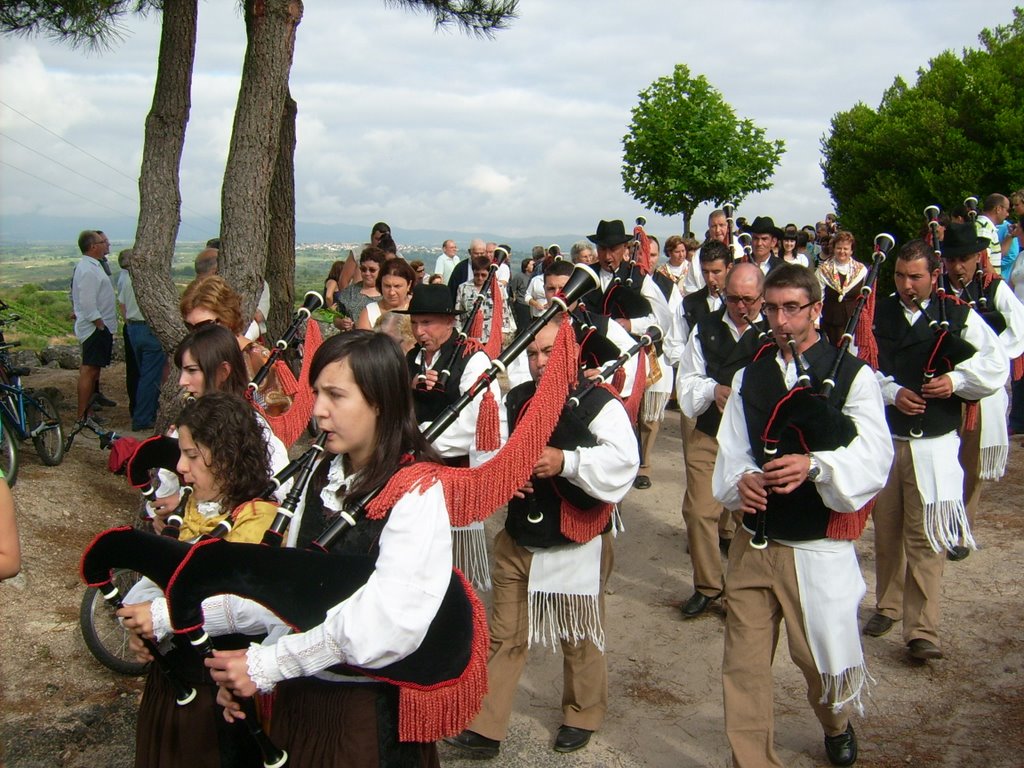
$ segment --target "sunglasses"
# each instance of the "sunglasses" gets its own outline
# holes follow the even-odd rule
[[[186,329],[191,332],[199,328],[211,325],[219,325],[220,321],[217,319],[207,319],[194,323],[185,322]]]

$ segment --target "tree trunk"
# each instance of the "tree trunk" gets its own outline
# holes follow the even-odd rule
[[[195,51],[197,20],[197,0],[164,0],[161,37],[153,102],[146,120],[143,154],[139,182],[139,218],[130,269],[139,306],[165,350],[171,352],[185,332],[178,309],[178,293],[171,278],[171,265],[180,219],[179,167],[190,110],[190,94]],[[166,414],[169,393],[177,390],[176,377],[172,375],[161,399],[161,413]]]
[[[295,32],[304,8],[300,0],[246,0],[245,7],[248,40],[232,134],[222,190],[222,238],[218,270],[243,297],[243,316],[252,317],[261,288],[268,254],[270,207],[270,191],[277,158],[295,40]]]
[[[691,223],[694,209],[688,209],[683,211],[683,227],[682,236],[685,238],[691,230]],[[704,237],[697,237],[697,241],[702,241]]]
[[[281,122],[279,148],[270,193],[270,220],[269,243],[266,277],[270,287],[271,301],[270,312],[267,321],[269,339],[274,340],[281,338],[290,322],[293,312],[294,298],[295,252],[295,215],[294,154],[296,142],[296,126],[297,104],[288,92],[285,108]]]

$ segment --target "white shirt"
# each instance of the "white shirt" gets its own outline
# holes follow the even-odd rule
[[[1004,281],[998,279],[993,296],[994,309],[998,310],[1006,321],[1007,327],[997,336],[1007,357],[1012,360],[1024,354],[1024,306]],[[961,292],[957,292],[958,297],[969,298]],[[973,293],[968,295],[973,298]]]
[[[663,349],[664,355],[670,366],[678,365],[685,346],[693,329],[690,328],[686,319],[682,302],[680,300],[671,313],[670,324],[666,334]],[[705,301],[710,313],[721,308],[723,301],[720,295],[714,296],[709,293]]]
[[[711,407],[715,405],[715,389],[719,382],[706,374],[706,361],[698,335],[695,328],[680,358],[677,379],[677,395],[681,409],[688,418],[695,418]],[[749,325],[741,332],[727,312],[724,316],[724,322],[736,342],[747,332],[757,334],[758,330]]]
[[[997,228],[994,222],[988,217],[982,214],[977,216],[975,222],[975,226],[978,237],[982,237],[989,240],[988,251],[989,259],[992,266],[997,269],[1001,266],[1002,256],[1002,250]]]
[[[442,252],[437,258],[433,274],[442,275],[443,281],[446,285],[455,267],[461,261],[457,253],[451,257]]]
[[[120,304],[124,305],[125,309],[125,321],[144,321],[145,319],[138,305],[134,292],[133,285],[130,273],[127,269],[122,269],[118,276],[117,299]]]
[[[84,254],[74,269],[72,289],[72,300],[76,318],[74,328],[77,339],[81,342],[85,341],[98,329],[94,322],[100,318],[111,333],[117,331],[117,316],[114,287],[99,261]]]
[[[852,512],[860,509],[881,490],[887,479],[894,453],[885,418],[881,393],[870,368],[864,365],[853,379],[843,410],[853,420],[857,433],[849,445],[833,450],[813,453],[822,470],[815,485],[824,503],[831,509],[841,512]],[[713,495],[728,509],[740,508],[739,480],[747,472],[762,472],[753,459],[741,395],[745,368],[735,375],[718,434],[718,450],[712,480]],[[787,388],[795,384],[797,376],[792,360],[787,364],[779,351],[775,359],[783,373]]]
[[[542,274],[531,278],[526,291],[527,302],[533,300],[539,303],[540,309],[530,304],[530,311],[531,317],[538,317],[543,313],[547,305],[547,300],[544,285],[544,277]]]

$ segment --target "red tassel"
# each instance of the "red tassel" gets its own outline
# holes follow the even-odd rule
[[[474,316],[468,332],[468,337],[478,341],[481,339],[483,331],[483,313],[479,309]]]
[[[964,431],[973,432],[978,428],[980,408],[978,402],[971,402],[966,404],[964,418]]]
[[[625,408],[630,420],[630,423],[635,424],[642,401],[645,388],[646,378],[646,356],[642,353],[637,355],[637,367],[632,389],[630,394],[624,403]]]
[[[500,356],[503,343],[503,335],[502,331],[504,306],[502,290],[496,278],[491,285],[492,302],[493,308],[490,331],[487,343],[484,346],[484,350],[492,360]]]
[[[287,447],[291,446],[305,430],[312,414],[314,400],[312,390],[312,384],[309,380],[309,369],[314,355],[322,342],[322,335],[318,323],[311,317],[306,324],[306,334],[303,351],[303,365],[298,380],[284,361],[278,360],[274,365],[273,369],[283,389],[292,399],[292,404],[285,413],[274,416],[268,414],[256,404],[252,397],[252,390],[247,390],[247,397],[253,405],[267,420],[273,431]]]
[[[567,538],[577,543],[587,543],[597,536],[607,527],[613,507],[609,502],[588,510],[580,509],[563,498],[561,503],[560,532]]]
[[[482,452],[495,451],[500,447],[500,429],[498,407],[496,400],[491,389],[487,388],[482,398],[478,414],[475,437],[477,450]]]
[[[873,498],[863,507],[854,513],[842,513],[831,511],[826,533],[827,538],[841,540],[855,540],[859,538],[863,531],[874,507],[875,499]]]
[[[611,381],[611,385],[616,394],[621,394],[626,382],[626,373],[624,367],[620,367],[615,370]]]
[[[400,469],[368,507],[367,518],[380,519],[406,493],[415,488],[425,488],[439,480],[443,485],[451,523],[457,527],[484,520],[509,499],[530,477],[533,467],[556,426],[570,388],[576,383],[578,351],[571,323],[562,323],[550,357],[533,399],[505,444],[491,460],[475,468],[446,467],[423,462]]]
[[[873,331],[873,322],[875,307],[875,293],[874,289],[868,297],[859,317],[854,336],[859,358],[865,361],[873,370],[877,370],[878,364],[878,348]]]
[[[1012,375],[1013,381],[1017,381],[1024,377],[1024,355],[1016,358],[1011,361],[1012,367]]]
[[[489,635],[485,609],[475,592],[462,574],[456,569],[472,606],[473,618],[473,634],[470,659],[466,668],[457,680],[446,682],[432,688],[419,688],[403,685],[399,691],[399,740],[405,742],[431,742],[460,733],[480,710],[488,688],[487,663]]]

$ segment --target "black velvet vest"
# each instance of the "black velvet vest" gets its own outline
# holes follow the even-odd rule
[[[764,328],[763,322],[748,327],[738,341],[734,340],[731,332],[724,319],[726,311],[724,306],[700,319],[697,325],[697,331],[705,361],[705,371],[708,377],[713,378],[717,383],[730,386],[735,373],[748,364],[761,345],[759,334]],[[710,407],[696,418],[696,428],[708,436],[716,437],[721,420],[721,413],[713,402]]]
[[[300,523],[296,547],[304,549],[309,547],[312,541],[334,521],[334,516],[326,517],[321,492],[326,484],[328,471],[334,456],[328,453],[318,466],[307,487],[303,514]],[[345,554],[364,554],[370,556],[374,563],[379,553],[379,537],[387,521],[388,515],[378,520],[361,519],[355,527],[351,528],[333,544],[330,551]]]
[[[455,358],[449,367],[450,373],[447,385],[443,391],[413,388],[413,400],[417,423],[422,424],[432,422],[438,418],[448,406],[454,404],[461,395],[459,388],[461,379],[468,361],[472,355],[463,355],[463,350],[459,349],[455,354]],[[458,334],[453,331],[451,335],[435,354],[430,370],[440,370],[447,365],[457,344]],[[406,355],[410,377],[415,385],[416,376],[424,372],[416,362],[417,355],[421,352],[418,348],[413,348]]]
[[[574,543],[561,533],[561,503],[563,498],[580,509],[591,509],[605,503],[592,497],[564,477],[545,479],[532,478],[534,492],[523,499],[513,497],[509,502],[505,528],[516,543],[522,546],[545,547]],[[548,442],[552,447],[568,450],[597,445],[597,441],[588,426],[614,397],[606,388],[597,387],[588,394],[577,408],[563,410],[555,430]],[[513,388],[506,397],[510,432],[535,393],[537,385],[531,381]],[[610,517],[605,531],[610,530]]]
[[[615,319],[641,317],[651,313],[652,309],[649,300],[641,294],[645,274],[633,262],[623,261],[609,286],[603,291],[599,288],[592,290],[582,299],[588,310],[597,314],[603,314]]]
[[[683,313],[689,332],[693,330],[701,319],[709,315],[711,311],[708,306],[707,300],[709,296],[709,290],[706,285],[698,291],[687,295],[682,299]]]
[[[968,303],[985,321],[997,336],[1007,328],[1007,319],[995,306],[995,295],[1002,278],[997,277],[990,281],[988,287],[982,287],[981,281],[976,278],[969,282],[959,297],[963,301]],[[948,293],[953,291],[948,274],[942,277]]]
[[[897,384],[919,393],[923,383],[923,375],[927,360],[935,346],[936,334],[929,326],[929,318],[939,318],[937,300],[933,297],[927,308],[928,318],[923,312],[912,326],[907,323],[898,294],[880,300],[876,307],[873,330],[879,349],[879,371],[894,377]],[[955,395],[949,398],[928,398],[923,416],[907,416],[892,405],[885,406],[886,418],[892,434],[904,437],[919,429],[926,438],[945,434],[960,427],[963,401]],[[968,307],[947,297],[945,303],[950,334],[960,336],[969,311]]]
[[[769,493],[765,523],[765,532],[768,538],[807,542],[825,537],[831,511],[822,500],[813,482],[806,481],[791,493],[785,495]],[[761,436],[773,409],[787,389],[783,375],[774,355],[765,355],[745,368],[741,393],[752,455],[759,468],[772,458],[765,455]],[[813,386],[816,390],[829,373],[836,359],[837,350],[824,341],[820,341],[804,352]],[[835,408],[842,409],[854,378],[864,363],[845,352],[845,356],[829,401]],[[777,456],[804,452],[796,436],[788,429],[779,444]],[[756,525],[756,514],[744,514],[744,525],[752,531]]]

